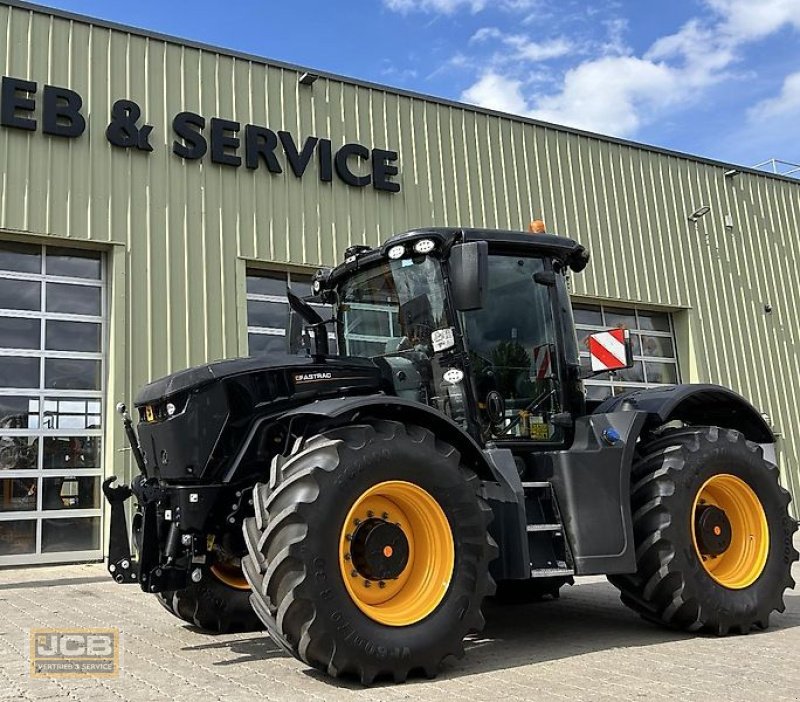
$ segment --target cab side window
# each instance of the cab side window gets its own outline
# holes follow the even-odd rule
[[[539,441],[561,441],[561,430],[551,424],[551,416],[560,411],[556,361],[556,340],[549,288],[535,280],[536,274],[545,271],[544,260],[537,258],[493,255],[489,259],[489,277],[486,301],[482,309],[464,313],[462,320],[468,343],[480,422],[485,440],[528,439]]]

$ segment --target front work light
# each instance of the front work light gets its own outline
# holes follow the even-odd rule
[[[435,247],[435,242],[430,239],[421,239],[416,242],[413,247],[414,252],[422,255],[429,254]]]
[[[389,249],[388,254],[389,259],[394,260],[402,258],[405,254],[405,247],[402,245],[395,245]]]

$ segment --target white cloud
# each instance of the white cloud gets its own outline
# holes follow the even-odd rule
[[[705,19],[693,18],[676,32],[658,39],[641,56],[635,56],[623,39],[627,26],[623,20],[606,22],[607,42],[593,46],[595,56],[566,70],[557,88],[545,94],[525,94],[529,81],[520,79],[533,63],[569,54],[573,48],[567,40],[559,39],[542,42],[527,41],[519,35],[505,35],[497,28],[480,29],[473,38],[477,42],[495,40],[505,44],[513,60],[504,65],[496,61],[490,71],[482,73],[476,83],[462,94],[464,99],[483,106],[535,117],[539,119],[619,136],[632,136],[644,125],[675,109],[701,99],[706,89],[732,77],[746,45],[763,39],[786,27],[800,29],[800,0],[704,0],[709,12]],[[764,116],[800,108],[800,73],[788,78],[780,95],[753,108],[752,114]]]
[[[573,51],[573,44],[563,36],[544,41],[536,40],[522,34],[506,34],[496,27],[485,27],[477,30],[470,39],[470,43],[476,44],[492,42],[498,47],[498,51],[493,58],[494,63],[518,61],[539,62],[561,57]]]
[[[489,0],[384,0],[384,5],[390,10],[403,13],[419,12],[445,14],[449,15],[461,10],[466,10],[473,13],[477,13],[489,7],[511,12],[528,12],[540,5],[541,0],[497,0],[493,2]]]
[[[781,91],[777,96],[764,100],[753,107],[748,111],[748,118],[753,122],[761,122],[792,116],[800,117],[800,71],[787,76],[783,83]]]
[[[501,75],[492,71],[488,71],[482,75],[480,79],[462,94],[461,99],[468,103],[483,107],[516,114],[523,114],[527,112],[528,106],[522,92],[522,82]]]

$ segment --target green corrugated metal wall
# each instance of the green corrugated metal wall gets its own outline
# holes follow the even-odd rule
[[[593,265],[572,281],[575,295],[671,307],[676,311],[683,380],[717,382],[737,389],[770,414],[783,434],[780,444],[785,480],[800,498],[800,266],[797,255],[800,184],[746,172],[727,179],[722,166],[325,77],[311,87],[299,85],[297,71],[0,3],[1,74],[67,87],[83,95],[89,133],[71,141],[10,129],[0,129],[0,230],[108,245],[112,285],[109,399],[127,397],[146,380],[207,359],[244,353],[243,259],[304,264],[333,263],[350,242],[376,243],[395,232],[423,224],[523,228],[534,215],[544,217],[551,231],[575,237],[592,249]],[[351,140],[400,152],[402,193],[396,195],[319,181],[313,161],[305,178],[182,160],[171,154],[171,119],[182,109],[287,130],[296,136],[330,137],[335,147]],[[138,101],[154,130],[150,155],[110,147],[104,135],[111,104],[120,97]],[[686,216],[702,203],[712,211],[695,225]],[[122,439],[114,429],[111,446],[120,448]]]

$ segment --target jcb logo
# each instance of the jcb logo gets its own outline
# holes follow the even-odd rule
[[[31,653],[31,676],[38,677],[68,676],[73,677],[113,677],[119,674],[119,630],[115,628],[107,629],[35,629],[30,631]]]

